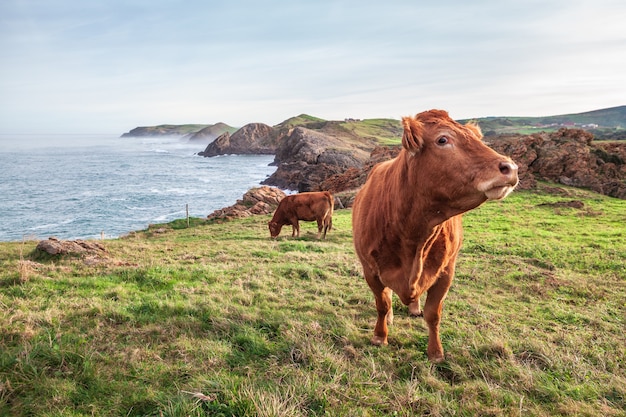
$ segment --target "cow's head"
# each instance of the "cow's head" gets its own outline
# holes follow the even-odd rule
[[[280,233],[282,228],[282,224],[279,223],[274,221],[270,221],[268,224],[271,237],[276,238]]]
[[[435,201],[450,209],[451,214],[463,212],[476,207],[487,200],[496,200],[504,198],[514,189],[518,182],[518,167],[511,159],[496,152],[481,142],[482,134],[478,125],[471,123],[461,125],[450,118],[447,112],[440,110],[431,110],[418,114],[414,117],[406,117],[402,119],[404,130],[402,142],[409,171],[414,173],[409,180],[417,182],[416,186],[426,193]]]

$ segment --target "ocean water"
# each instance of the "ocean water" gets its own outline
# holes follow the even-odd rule
[[[166,222],[186,217],[186,204],[192,217],[205,217],[217,209],[232,205],[250,188],[257,186],[277,169],[269,164],[275,159],[269,155],[230,155],[206,158],[195,155],[207,145],[203,143],[192,143],[180,138],[121,138],[110,135],[0,135],[0,241],[35,240],[55,236],[60,239],[114,238],[132,231],[144,229],[150,224]]]

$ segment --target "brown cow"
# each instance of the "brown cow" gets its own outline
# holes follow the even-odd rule
[[[376,345],[387,345],[388,326],[394,320],[391,301],[393,291],[408,308],[411,315],[422,315],[419,298],[423,293],[427,292],[423,315],[429,329],[427,353],[430,360],[437,363],[445,359],[439,335],[439,326],[444,299],[453,280],[456,259],[462,242],[462,213],[475,208],[487,200],[497,200],[506,197],[518,183],[517,166],[512,160],[499,154],[481,142],[482,134],[477,125],[470,123],[462,125],[452,120],[444,110],[430,110],[402,120],[404,131],[402,139],[403,149],[396,158],[376,165],[371,172],[366,183],[356,196],[353,208],[353,235],[356,252],[362,264],[365,279],[374,293],[378,315],[372,343]]]
[[[318,230],[317,238],[325,238],[327,231],[332,228],[332,218],[334,207],[334,197],[327,190],[322,192],[306,192],[287,196],[281,200],[271,220],[268,225],[272,239],[279,235],[283,225],[292,224],[292,236],[300,236],[299,220],[310,221],[317,220]]]

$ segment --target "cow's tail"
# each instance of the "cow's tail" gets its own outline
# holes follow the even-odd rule
[[[329,207],[330,207],[328,215],[329,217],[328,226],[328,230],[332,230],[332,217],[334,213],[334,198],[332,194],[330,192],[326,191],[326,195],[328,199],[329,203]]]

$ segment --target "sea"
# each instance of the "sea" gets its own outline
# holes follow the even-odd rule
[[[53,236],[63,240],[116,238],[133,231],[146,229],[150,224],[164,223],[187,217],[205,217],[215,210],[232,205],[250,188],[257,186],[275,171],[273,155],[227,155],[207,158],[196,155],[208,145],[177,137],[146,137],[122,138],[115,135],[12,135],[0,134],[0,241],[40,240]]]

